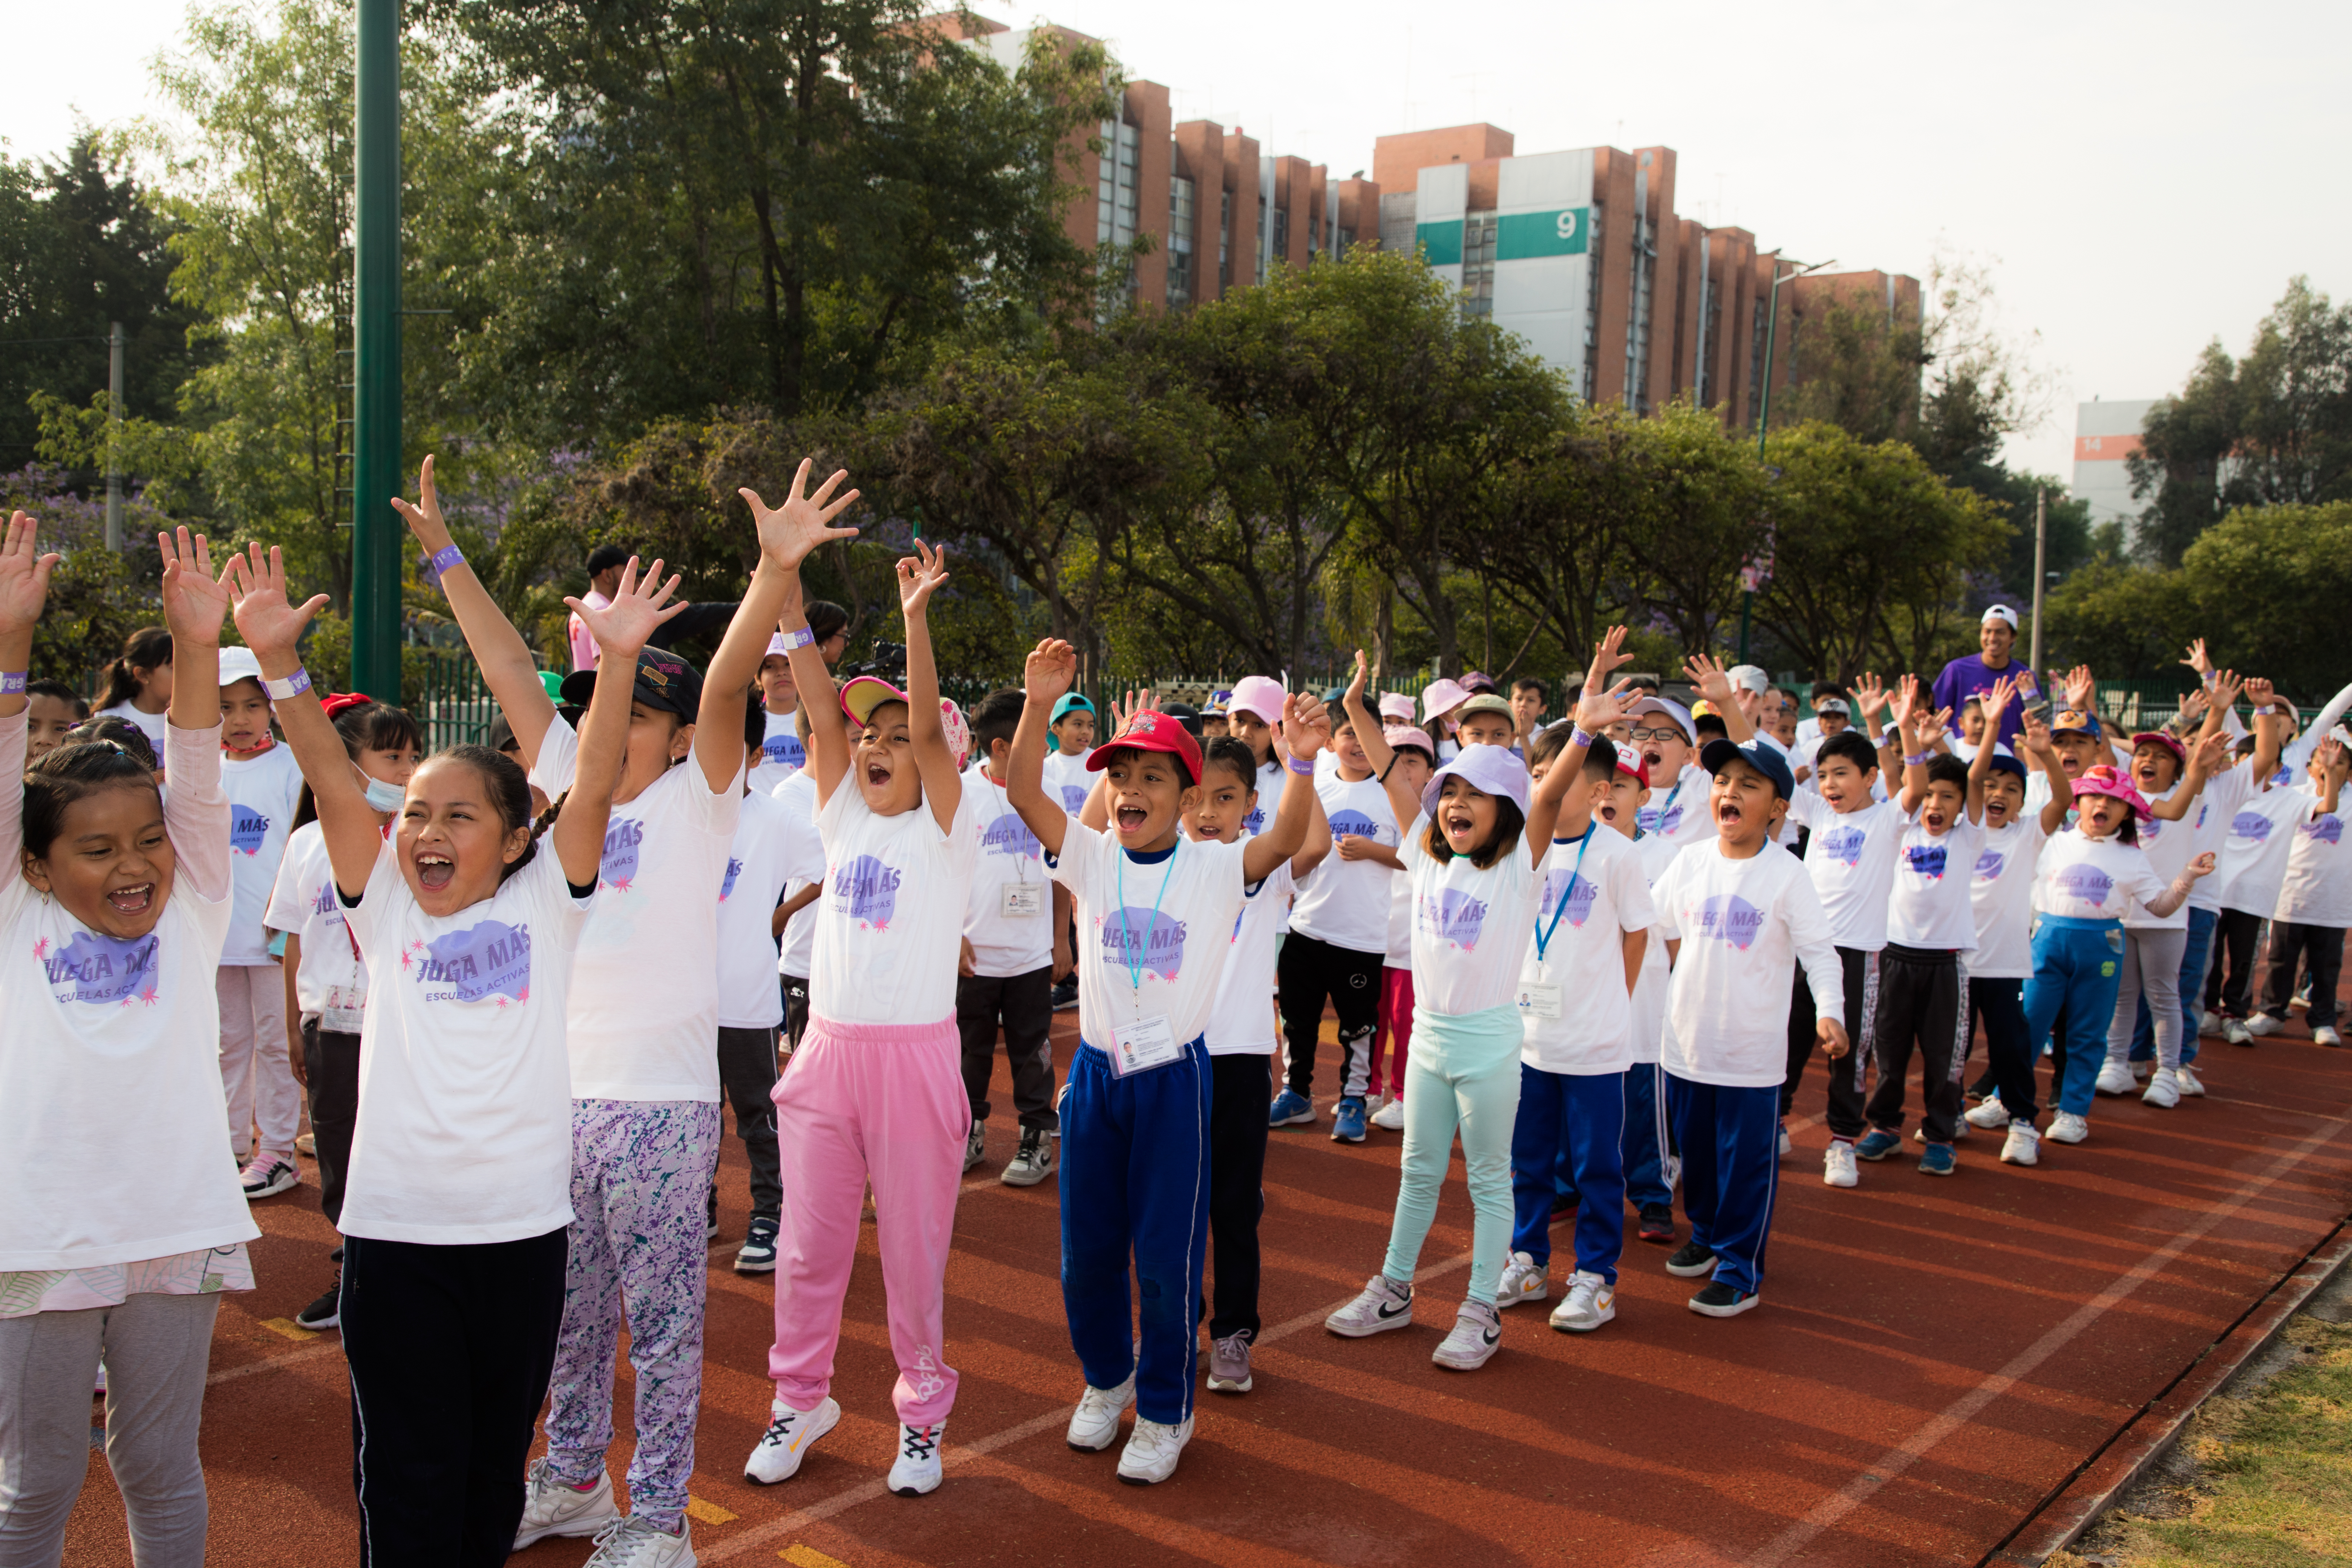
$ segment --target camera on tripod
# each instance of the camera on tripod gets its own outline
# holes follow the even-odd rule
[[[867,659],[840,667],[837,677],[842,682],[861,676],[876,676],[903,689],[907,679],[907,650],[905,645],[877,638],[871,656]]]

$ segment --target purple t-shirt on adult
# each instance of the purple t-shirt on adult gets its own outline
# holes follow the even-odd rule
[[[2021,661],[2012,656],[1999,671],[1989,668],[1979,655],[1970,655],[1950,660],[1935,680],[1932,689],[1935,707],[1953,710],[1952,733],[1958,734],[1958,712],[1966,698],[1990,689],[1997,679],[2026,674]],[[2028,698],[2038,698],[2038,689],[2012,694],[1998,721],[1994,737],[2003,743],[2012,743],[2021,730],[2024,706]]]

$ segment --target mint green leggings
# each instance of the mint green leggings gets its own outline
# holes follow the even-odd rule
[[[1411,1281],[1433,1217],[1458,1128],[1474,1211],[1474,1255],[1468,1288],[1470,1299],[1493,1303],[1514,1228],[1510,1153],[1519,1091],[1522,1029],[1517,1006],[1507,1005],[1468,1016],[1441,1016],[1416,1005],[1403,1094],[1405,1123],[1399,1195],[1383,1273],[1399,1283]]]

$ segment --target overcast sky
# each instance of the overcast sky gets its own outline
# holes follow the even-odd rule
[[[2352,53],[2352,5],[2278,0],[2113,5],[2054,0],[1980,0],[1966,5],[1863,4],[1574,5],[1518,0],[1420,6],[1369,0],[1340,7],[1293,0],[1071,0],[1034,7],[980,2],[979,14],[1019,26],[1046,18],[1110,41],[1129,75],[1169,85],[1177,119],[1212,118],[1343,174],[1370,166],[1377,135],[1484,120],[1515,132],[1519,153],[1659,143],[1676,149],[1681,216],[1748,228],[1790,257],[1923,275],[1938,249],[1993,262],[2004,323],[2053,375],[2056,390],[2044,427],[2012,443],[2011,460],[2067,476],[2076,400],[2158,396],[2179,387],[2201,345],[2217,336],[2235,353],[2295,272],[2339,300],[2352,295],[2352,211],[2339,163],[2352,145],[2352,100],[2341,79]],[[178,0],[27,1],[10,15],[11,81],[0,100],[0,136],[18,158],[62,148],[79,112],[101,124],[152,110],[145,63],[173,46],[186,7]]]

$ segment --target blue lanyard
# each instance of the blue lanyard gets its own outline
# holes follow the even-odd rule
[[[1548,946],[1562,917],[1580,872],[1581,864],[1598,825],[1595,819],[1588,822],[1588,827],[1579,840],[1579,849],[1570,879],[1564,887],[1548,926],[1538,921],[1535,931],[1536,953],[1539,964],[1544,961]]]
[[[1117,875],[1117,895],[1119,899],[1123,945],[1122,961],[1129,972],[1131,986],[1139,999],[1141,974],[1146,967],[1143,955],[1137,952],[1128,917],[1123,888],[1123,874],[1127,855],[1124,850],[1118,850],[1118,865]],[[1180,833],[1175,847],[1171,850],[1168,866],[1152,909],[1150,924],[1147,931],[1146,941],[1156,931],[1160,906],[1183,840]]]

